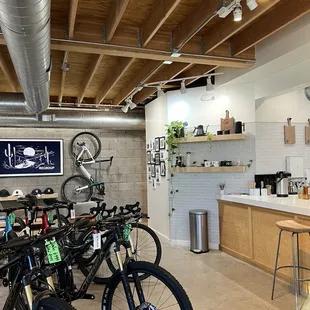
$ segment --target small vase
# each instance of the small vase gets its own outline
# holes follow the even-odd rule
[[[224,195],[225,194],[225,190],[220,190],[220,195]]]

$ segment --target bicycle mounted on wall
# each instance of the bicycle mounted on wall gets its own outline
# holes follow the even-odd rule
[[[99,163],[101,168],[101,163],[108,162],[112,165],[113,157],[112,155],[109,159],[104,159],[96,160],[101,151],[101,142],[98,136],[90,132],[81,132],[74,137],[71,142],[70,147],[71,154],[74,159],[74,164],[80,174],[72,176],[65,180],[61,187],[61,192],[64,199],[71,202],[84,202],[89,201],[93,194],[93,188],[95,187],[98,195],[104,195],[105,188],[103,181],[99,181],[94,178],[84,166],[90,164]]]

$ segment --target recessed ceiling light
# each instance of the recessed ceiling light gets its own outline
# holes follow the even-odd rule
[[[180,57],[181,55],[181,53],[173,52],[175,53],[173,53],[169,56],[174,57]]]
[[[168,64],[169,65],[173,63],[173,61],[167,60],[166,60],[162,63],[164,64]]]

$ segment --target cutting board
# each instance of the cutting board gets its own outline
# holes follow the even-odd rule
[[[308,119],[308,126],[305,126],[305,144],[310,144],[310,119]]]
[[[296,140],[295,139],[295,126],[292,126],[291,123],[291,118],[287,118],[287,120],[288,124],[284,126],[284,140],[285,144],[295,144]]]
[[[234,118],[230,117],[232,118],[229,117],[229,112],[228,110],[224,111],[226,112],[226,116],[223,120],[223,118],[221,118],[221,130],[223,131],[230,130],[230,133],[233,134],[234,132]]]

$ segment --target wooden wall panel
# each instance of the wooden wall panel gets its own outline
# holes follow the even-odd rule
[[[259,208],[252,208],[252,221],[254,260],[267,267],[273,269],[275,262],[275,258],[277,246],[279,230],[276,226],[276,221],[287,220],[291,220],[295,218],[292,215],[279,212],[272,211]],[[291,244],[291,234],[283,231],[282,236],[279,263],[281,265],[292,265]],[[292,271],[287,269],[285,270],[281,270],[280,272],[291,277]]]
[[[220,207],[219,215],[220,217],[220,233],[221,231],[220,239],[221,245],[222,245],[236,252],[249,257],[251,253],[250,254],[249,231],[249,225],[248,208],[245,206],[236,204],[233,208],[223,203]]]

